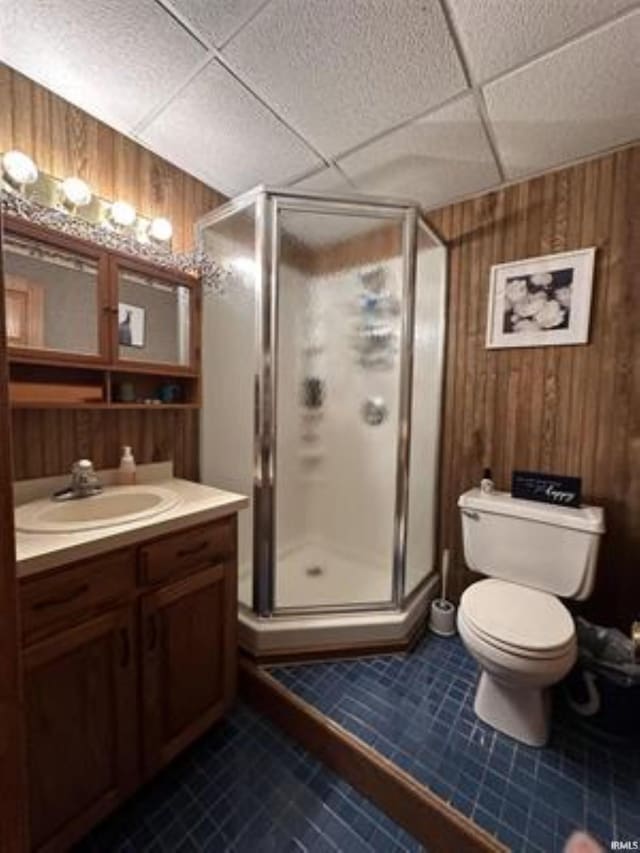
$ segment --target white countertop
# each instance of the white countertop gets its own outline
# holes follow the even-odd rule
[[[170,477],[160,479],[153,476],[153,482],[178,494],[181,500],[176,506],[160,514],[127,523],[80,532],[60,533],[27,533],[16,530],[16,565],[18,578],[22,578],[69,563],[203,523],[234,513],[248,506],[248,497],[185,480]]]

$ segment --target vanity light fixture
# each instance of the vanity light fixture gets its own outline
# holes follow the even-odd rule
[[[109,213],[110,218],[116,225],[124,227],[130,227],[135,223],[137,216],[135,208],[129,203],[121,201],[115,201],[111,206]]]
[[[16,189],[20,189],[34,183],[38,178],[38,169],[34,161],[24,153],[18,150],[11,150],[2,155],[2,171],[8,183]]]
[[[180,260],[172,248],[174,229],[170,220],[165,216],[151,217],[137,211],[132,204],[122,199],[113,200],[103,197],[83,179],[77,175],[71,175],[63,179],[39,169],[33,160],[25,153],[16,149],[6,151],[0,150],[0,209],[10,215],[75,236],[159,262],[165,266],[191,271],[199,271],[202,278],[212,281],[211,288],[217,290],[225,272],[198,250],[191,251],[189,259]]]
[[[91,201],[92,197],[92,193],[88,184],[80,178],[74,177],[69,177],[62,182],[61,187],[61,193],[65,207],[73,209],[88,205]]]
[[[156,217],[150,221],[148,231],[149,237],[155,241],[165,243],[172,239],[173,231],[173,227],[170,221],[164,217]]]

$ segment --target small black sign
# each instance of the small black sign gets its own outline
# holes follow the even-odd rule
[[[513,471],[511,492],[513,497],[537,501],[570,507],[579,507],[581,503],[581,479],[576,477],[525,471]]]

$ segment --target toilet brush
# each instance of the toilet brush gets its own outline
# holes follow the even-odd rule
[[[434,600],[431,604],[429,627],[432,632],[443,637],[448,637],[452,636],[456,633],[455,612],[455,606],[446,598],[449,569],[449,550],[446,548],[443,552],[441,573],[442,577],[442,582],[441,597]]]

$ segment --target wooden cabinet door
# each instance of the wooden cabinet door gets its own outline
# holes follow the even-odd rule
[[[142,600],[142,631],[143,703],[142,728],[145,774],[150,775],[171,759],[225,713],[234,698],[237,672],[236,613],[237,583],[234,563],[221,563],[145,595]]]
[[[134,647],[133,608],[124,606],[26,648],[24,654],[24,669],[31,840],[33,849],[51,851],[64,850],[113,808],[116,802],[132,790],[137,781],[136,651]]]
[[[110,255],[110,279],[113,319],[111,343],[114,362],[123,368],[144,365],[160,370],[169,370],[170,374],[193,373],[199,371],[200,353],[201,285],[199,280],[188,274],[155,266],[146,261]]]

